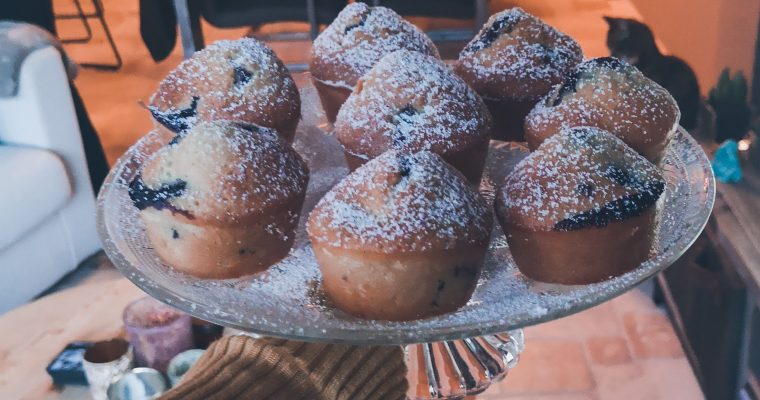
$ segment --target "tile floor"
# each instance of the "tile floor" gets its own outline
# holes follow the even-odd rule
[[[526,349],[517,367],[495,388],[477,398],[491,400],[502,399],[525,400],[595,400],[617,399],[636,400],[687,400],[704,398],[668,319],[641,290],[634,290],[611,301],[575,315],[525,329]]]
[[[152,126],[149,114],[139,103],[148,99],[162,78],[181,61],[182,57],[179,45],[167,59],[157,64],[153,62],[140,37],[137,0],[126,1],[104,0],[106,18],[124,61],[124,66],[116,73],[98,71],[87,69],[81,71],[76,83],[89,111],[92,120],[101,136],[108,158],[111,163]],[[493,11],[513,5],[518,5],[540,16],[549,23],[574,37],[581,45],[587,57],[608,55],[605,44],[606,24],[601,17],[607,15],[635,17],[639,14],[627,0],[554,0],[550,2],[539,0],[491,0]],[[110,53],[98,24],[93,24],[94,40],[87,45],[71,44],[66,46],[66,50],[75,61],[109,61]],[[285,62],[305,62],[310,46],[307,41],[271,42],[272,47]],[[220,30],[204,23],[203,28],[207,43],[221,39],[242,37],[249,28]],[[58,25],[59,33],[63,38],[81,35],[81,25],[77,20],[60,21]],[[452,25],[467,26],[471,22],[453,21],[435,21],[415,19],[422,28],[433,28]],[[303,24],[280,24],[276,25],[265,25],[262,31],[267,32],[308,28]],[[72,0],[54,0],[57,13],[72,12]],[[89,1],[82,1],[86,9]]]
[[[603,400],[611,399],[674,400],[690,400],[703,398],[667,317],[640,291],[635,290],[616,299],[584,312],[559,320],[526,329],[527,346],[518,366],[507,378],[477,398],[488,400],[504,399],[521,400]],[[137,1],[105,0],[106,17],[124,60],[124,66],[116,73],[83,70],[76,82],[104,145],[108,158],[112,162],[151,127],[149,116],[138,102],[148,98],[161,78],[182,59],[178,47],[167,60],[157,64],[152,61],[140,38]],[[577,39],[588,57],[607,55],[604,43],[605,27],[601,15],[638,16],[635,9],[627,0],[557,0],[550,2],[538,0],[504,1],[491,1],[493,9],[517,4],[536,14]],[[94,41],[86,45],[67,45],[66,49],[75,61],[107,60],[109,54],[101,33],[96,26]],[[276,42],[271,46],[287,62],[303,62],[308,53],[309,42]],[[204,25],[207,42],[242,36],[248,28],[222,30]],[[61,36],[78,34],[81,28],[74,20],[58,24]],[[56,12],[71,12],[71,0],[55,0]],[[463,22],[414,20],[425,27]],[[281,26],[264,26],[264,31],[282,30]],[[287,23],[286,29],[307,27]]]

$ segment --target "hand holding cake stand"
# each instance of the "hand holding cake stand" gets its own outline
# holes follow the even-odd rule
[[[631,271],[601,282],[584,285],[564,285],[540,283],[527,278],[517,270],[501,228],[495,223],[481,275],[471,299],[466,305],[453,312],[417,320],[397,322],[361,319],[339,311],[324,294],[320,270],[305,230],[306,218],[322,196],[348,173],[340,145],[329,133],[329,126],[313,87],[307,85],[301,92],[303,117],[295,133],[294,147],[308,164],[311,175],[293,247],[285,258],[262,273],[234,279],[203,279],[182,273],[161,260],[156,253],[128,193],[128,187],[146,160],[171,138],[159,129],[146,135],[120,158],[109,175],[98,197],[98,227],[107,254],[122,273],[151,296],[201,319],[248,332],[305,341],[322,341],[360,345],[406,345],[410,398],[459,398],[484,391],[491,383],[500,379],[516,364],[523,347],[521,328],[578,312],[622,294],[670,265],[684,253],[703,229],[713,206],[715,185],[709,162],[699,145],[682,128],[677,130],[667,150],[662,166],[665,188],[658,205],[659,213],[655,242],[649,258]],[[513,166],[528,153],[521,145],[492,140],[479,190],[489,202],[493,202],[496,189]]]

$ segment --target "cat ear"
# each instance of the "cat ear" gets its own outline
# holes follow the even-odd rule
[[[622,18],[618,18],[607,16],[603,16],[609,27],[611,31],[615,31],[621,33],[619,34],[628,35],[629,31],[629,20]]]

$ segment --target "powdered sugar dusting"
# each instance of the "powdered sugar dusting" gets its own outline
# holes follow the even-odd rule
[[[310,215],[309,230],[311,239],[329,246],[353,249],[371,249],[378,252],[401,252],[422,251],[442,248],[447,249],[486,243],[490,235],[492,220],[490,205],[437,155],[427,152],[405,155],[390,151],[357,169],[326,194]]]
[[[461,52],[457,67],[458,71],[467,71],[461,74],[469,77],[468,82],[481,94],[490,98],[528,100],[537,99],[548,91],[551,86],[560,82],[569,71],[582,60],[582,52],[579,45],[570,37],[558,31],[520,8],[516,7],[492,15],[480,31]]]
[[[391,9],[383,7],[371,7],[361,2],[355,2],[346,6],[335,19],[314,41],[311,54],[311,69],[317,79],[336,82],[341,86],[353,87],[359,78],[372,68],[383,56],[397,50],[404,49],[421,52],[432,56],[439,57],[438,51],[432,41],[419,29],[405,20]]]
[[[671,264],[685,251],[703,228],[713,204],[714,183],[709,162],[697,143],[680,129],[668,149],[663,169],[667,185],[663,198],[655,251],[649,259],[631,272],[601,283],[584,286],[549,285],[537,283],[523,277],[515,267],[502,233],[495,227],[480,280],[470,302],[455,312],[422,320],[399,322],[362,320],[343,313],[324,300],[319,269],[302,224],[297,231],[294,247],[289,256],[262,274],[227,280],[201,279],[181,273],[161,261],[154,251],[145,233],[145,227],[127,193],[127,184],[135,177],[144,161],[169,139],[160,131],[149,133],[116,162],[98,197],[98,227],[106,253],[123,274],[147,293],[201,319],[260,334],[312,341],[333,341],[356,344],[393,344],[448,340],[504,331],[561,317],[585,309],[622,293]],[[303,90],[309,124],[302,124],[296,135],[295,146],[309,164],[312,176],[325,176],[312,182],[301,215],[307,215],[324,193],[322,184],[312,190],[312,183],[338,181],[346,172],[339,143],[316,127],[326,122],[313,86]],[[501,182],[505,167],[526,153],[512,144],[492,142],[482,184],[488,192],[495,182]]]
[[[308,168],[301,158],[274,130],[250,125],[246,126],[226,121],[203,122],[190,129],[180,140],[157,151],[144,165],[142,175],[145,185],[152,190],[179,181],[186,182],[186,190],[178,196],[166,199],[172,206],[202,220],[234,221],[248,216],[262,214],[279,204],[304,193],[308,179]]]
[[[590,223],[605,224],[610,220],[629,218],[654,205],[664,188],[664,181],[658,168],[636,153],[616,137],[602,130],[584,127],[565,130],[549,138],[535,151],[519,163],[508,177],[499,193],[499,205],[510,221],[525,227],[540,230],[565,230],[576,229]],[[595,213],[592,221],[578,217],[591,215]],[[609,206],[621,202],[613,211]]]
[[[579,65],[563,84],[555,86],[551,92],[536,105],[526,118],[526,131],[542,132],[548,129],[566,128],[574,126],[594,126],[610,131],[634,147],[633,141],[646,145],[659,141],[663,142],[663,150],[678,125],[680,113],[674,100],[667,90],[645,76],[636,68],[621,60],[609,57],[588,60]]]
[[[356,89],[343,105],[336,119],[335,131],[342,144],[351,152],[360,156],[375,157],[388,149],[411,151],[429,150],[441,154],[474,142],[482,141],[489,137],[491,125],[490,117],[481,99],[462,79],[457,76],[440,60],[420,53],[403,50],[384,56],[361,80]]]
[[[219,119],[240,120],[280,129],[283,120],[297,119],[300,115],[300,101],[295,83],[286,68],[269,47],[261,41],[251,38],[218,41],[197,52],[190,58],[185,60],[164,79],[150,101],[151,106],[162,112],[177,112],[188,107],[193,97],[198,97],[197,114],[191,122],[198,120],[215,120]]]

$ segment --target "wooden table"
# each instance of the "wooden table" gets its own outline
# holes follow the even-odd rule
[[[673,317],[674,325],[708,400],[738,398],[741,389],[760,397],[760,170],[744,159],[743,165],[744,179],[736,184],[717,184],[716,200],[711,218],[703,233],[689,252],[658,278],[664,299]]]
[[[107,279],[84,283],[47,296],[0,316],[0,399],[81,399],[90,397],[86,386],[67,386],[62,391],[52,385],[52,381],[44,367],[70,342],[79,340],[94,341],[123,336],[122,311],[129,302],[145,294],[125,278],[119,276],[117,271],[112,271]]]

